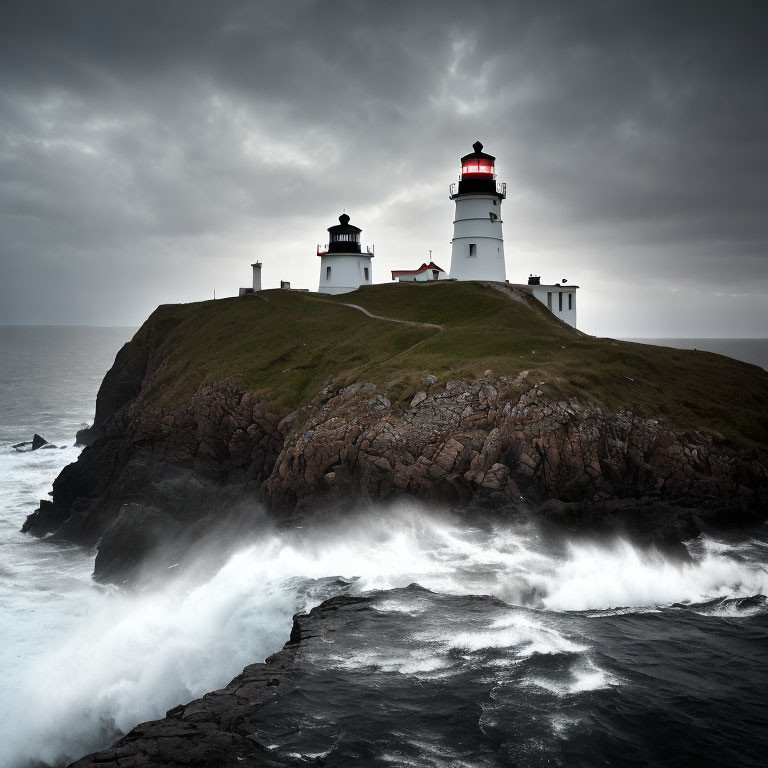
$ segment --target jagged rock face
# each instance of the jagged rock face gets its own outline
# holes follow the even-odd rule
[[[84,449],[77,462],[65,468],[53,484],[53,506],[45,505],[27,519],[25,530],[40,536],[52,531],[55,535],[91,546],[99,544],[95,572],[100,579],[119,580],[122,575],[151,558],[153,553],[162,549],[165,561],[176,561],[181,554],[215,527],[248,524],[247,517],[257,515],[255,506],[243,506],[243,499],[259,500],[259,488],[274,463],[282,443],[276,428],[280,418],[262,401],[225,383],[200,389],[189,402],[170,410],[146,407],[141,397],[121,409],[101,427],[103,435],[91,446]]]
[[[445,386],[434,384],[414,397],[409,407],[399,415],[372,384],[356,384],[337,393],[327,389],[311,404],[280,423],[287,436],[274,470],[262,486],[272,502],[282,508],[309,508],[320,499],[384,499],[403,494],[421,499],[496,507],[524,502],[538,504],[550,498],[570,502],[644,496],[696,499],[703,503],[758,507],[765,500],[766,470],[757,452],[740,450],[703,433],[681,432],[658,420],[640,418],[630,413],[606,414],[597,406],[572,400],[553,402],[533,383],[525,387],[526,374],[514,380],[449,381]],[[510,400],[499,396],[500,390],[519,391],[523,392]]]
[[[680,431],[665,423],[626,412],[607,414],[594,404],[573,400],[554,402],[525,371],[514,380],[489,374],[480,380],[439,382],[431,375],[407,406],[397,408],[369,382],[340,389],[329,382],[311,403],[285,416],[264,399],[225,382],[203,387],[185,404],[169,408],[151,389],[163,369],[151,349],[140,345],[131,357],[123,354],[101,388],[97,439],[54,482],[53,503],[44,505],[25,522],[25,530],[37,535],[49,533],[92,546],[99,545],[95,574],[102,579],[117,580],[164,547],[164,561],[174,560],[209,530],[223,524],[242,525],[259,516],[260,502],[280,518],[368,500],[378,501],[407,496],[428,502],[511,511],[558,499],[541,510],[550,519],[576,526],[584,516],[599,517],[610,500],[647,497],[634,511],[639,517],[651,511],[647,500],[703,506],[730,518],[766,509],[766,457],[702,433]]]

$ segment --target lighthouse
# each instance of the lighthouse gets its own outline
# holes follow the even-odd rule
[[[450,278],[461,280],[506,281],[506,274],[502,231],[501,202],[506,196],[506,184],[495,180],[495,157],[483,152],[483,144],[477,140],[473,146],[473,152],[461,158],[461,172],[458,183],[454,182],[450,187],[450,199],[455,201],[455,215],[451,257]]]
[[[320,276],[318,292],[330,294],[340,294],[354,291],[362,285],[372,285],[372,269],[371,260],[374,254],[372,246],[367,247],[364,254],[361,249],[360,238],[361,229],[349,223],[351,218],[345,213],[339,216],[339,224],[328,228],[329,241],[324,250],[318,245],[317,252],[321,259]]]

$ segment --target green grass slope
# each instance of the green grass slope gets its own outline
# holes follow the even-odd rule
[[[768,374],[760,368],[712,353],[679,350],[589,337],[557,321],[545,308],[530,298],[515,299],[490,284],[445,282],[376,285],[337,297],[273,290],[239,298],[159,307],[136,335],[156,334],[160,339],[159,356],[167,365],[151,393],[169,404],[183,402],[202,384],[228,379],[245,389],[265,393],[280,409],[289,410],[309,400],[329,376],[340,382],[373,381],[403,408],[428,373],[444,379],[477,376],[490,368],[496,376],[514,377],[524,369],[546,384],[553,398],[573,395],[598,402],[608,409],[627,409],[646,416],[660,416],[682,428],[699,428],[719,433],[747,445],[768,446]],[[373,314],[406,322],[374,319],[344,304],[357,304]]]

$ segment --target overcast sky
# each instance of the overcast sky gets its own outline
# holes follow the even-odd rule
[[[579,285],[579,326],[591,334],[622,336],[768,336],[768,1],[590,0],[475,2],[148,0],[4,0],[0,33],[0,323],[138,325],[157,304],[232,295],[251,281],[250,262],[262,260],[265,287],[276,287],[281,279],[315,291],[320,270],[316,250],[344,207],[375,249],[374,281],[387,281],[392,268],[415,268],[430,256],[448,270],[453,213],[447,185],[458,177],[459,159],[478,138],[497,159],[497,176],[508,184],[503,216],[508,279],[524,283],[530,272]]]

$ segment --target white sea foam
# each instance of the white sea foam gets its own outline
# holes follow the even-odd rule
[[[358,519],[324,529],[265,534],[258,543],[245,547],[199,584],[178,579],[164,588],[133,595],[97,588],[84,580],[82,555],[70,585],[46,592],[37,604],[20,589],[13,630],[34,639],[10,685],[1,692],[5,716],[0,724],[0,765],[15,766],[29,758],[52,760],[62,756],[74,757],[109,742],[113,727],[125,731],[138,722],[163,715],[167,708],[221,686],[245,666],[279,649],[289,634],[291,614],[324,598],[322,589],[307,588],[307,580],[340,576],[354,580],[353,591],[403,587],[415,581],[433,591],[454,594],[495,594],[508,601],[562,611],[699,601],[720,595],[749,595],[765,590],[765,568],[729,557],[728,550],[707,549],[695,563],[683,564],[642,552],[622,541],[609,546],[574,544],[558,555],[545,548],[531,529],[467,530],[462,524],[406,505],[390,511],[363,512]],[[537,654],[588,653],[585,644],[544,613],[517,612],[488,626],[452,627],[450,638],[436,626],[425,630],[437,645],[412,658],[402,653],[357,661],[408,674],[437,674],[447,666],[446,653],[453,647],[471,652],[509,648],[512,658],[523,659]],[[571,681],[572,693],[603,684],[597,670]],[[54,545],[26,541],[30,569],[39,565],[37,554],[56,551]],[[419,611],[419,596],[396,600],[381,605],[383,610]],[[60,569],[52,562],[49,578],[56,578]]]
[[[470,652],[495,648],[512,648],[518,657],[526,657],[538,654],[579,653],[587,648],[569,639],[554,628],[544,624],[544,619],[539,621],[516,611],[513,615],[494,620],[487,629],[479,631],[461,632],[455,635],[450,641],[452,648],[464,649]]]
[[[345,650],[344,654],[336,654],[323,655],[321,662],[324,666],[340,669],[373,669],[385,672],[396,672],[401,674],[418,676],[424,674],[431,673],[451,667],[455,663],[442,653],[442,649],[422,648],[417,648],[394,650],[383,648],[376,648],[365,652]],[[311,653],[308,658],[312,661]]]
[[[530,677],[526,682],[553,693],[559,697],[589,692],[601,689],[618,683],[615,679],[589,659],[585,658],[574,665],[571,669],[568,677],[554,679],[539,677]]]
[[[614,607],[666,605],[676,602],[701,602],[715,597],[732,596],[747,596],[764,593],[768,586],[768,570],[765,565],[730,558],[727,550],[716,552],[714,548],[706,549],[703,557],[693,562],[683,562],[672,560],[652,551],[642,551],[623,540],[608,546],[570,544],[565,560],[556,563],[542,578],[545,595],[542,601],[545,607],[556,610],[583,610]]]

